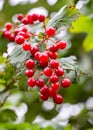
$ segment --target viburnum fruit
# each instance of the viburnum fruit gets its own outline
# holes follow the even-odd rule
[[[71,84],[71,82],[69,78],[66,78],[66,76],[65,72],[66,72],[63,67],[62,64],[58,58],[58,52],[60,49],[63,50],[67,47],[67,43],[65,41],[59,40],[56,36],[55,38],[56,34],[57,28],[50,27],[46,26],[46,20],[47,22],[45,15],[41,14],[40,15],[36,13],[30,14],[30,13],[25,16],[22,14],[18,14],[17,17],[17,23],[11,23],[7,22],[5,25],[3,32],[3,36],[13,42],[15,42],[16,46],[19,46],[20,50],[22,47],[24,61],[21,62],[21,60],[18,62],[25,66],[24,69],[22,67],[22,74],[24,70],[24,72],[27,80],[27,84],[30,90],[37,86],[39,88],[35,90],[38,91],[39,91],[40,99],[44,101],[52,99],[53,102],[54,100],[54,103],[59,104],[63,103],[63,99],[62,95],[58,94],[60,89],[69,87]],[[43,28],[40,29],[40,26],[41,27]],[[32,27],[35,26],[37,27]]]
[[[66,78],[63,78],[61,82],[62,87],[65,88],[69,87],[71,84],[71,83],[70,79]]]

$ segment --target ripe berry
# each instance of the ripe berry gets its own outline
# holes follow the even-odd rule
[[[39,60],[39,55],[40,57],[41,52],[36,52],[34,55],[35,59]]]
[[[39,59],[41,62],[47,62],[48,60],[48,55],[44,52],[40,54]]]
[[[49,50],[52,52],[56,52],[58,49],[57,45],[55,44],[53,44],[51,45]]]
[[[3,33],[4,37],[10,39],[11,34],[10,31],[4,31]]]
[[[23,36],[19,35],[18,34],[15,38],[15,42],[18,44],[23,44],[25,40]]]
[[[56,95],[57,91],[54,91],[50,86],[49,91],[49,95],[50,97],[54,97]]]
[[[33,78],[29,78],[27,84],[28,82],[28,86],[33,87],[36,85],[36,80]]]
[[[46,67],[43,72],[46,76],[51,76],[52,74],[52,69],[48,67]]]
[[[40,66],[43,68],[47,67],[48,65],[48,61],[46,62],[39,61]]]
[[[25,71],[25,75],[28,77],[32,77],[34,74],[34,70],[30,69],[29,71],[29,69]]]
[[[35,61],[31,59],[30,59],[26,61],[26,67],[29,69],[31,69],[35,67]]]
[[[49,93],[49,88],[47,86],[43,86],[40,90],[40,94],[44,95],[48,95]]]
[[[51,87],[53,91],[57,91],[60,87],[59,83],[57,81],[56,83],[52,83]]]
[[[24,16],[22,15],[24,14],[18,14],[17,18],[20,22],[22,20]]]
[[[40,51],[39,50],[37,46],[31,46],[30,51],[33,56],[36,52]]]
[[[21,30],[22,31],[26,33],[27,33],[28,29],[26,26],[23,26]]]
[[[70,79],[66,78],[64,78],[63,80],[62,78],[61,84],[63,88],[66,88],[70,86],[71,84],[71,83]]]
[[[33,15],[32,13],[32,21],[37,21],[39,17],[38,14],[34,13]]]
[[[40,99],[44,101],[48,100],[49,96],[50,95],[42,95],[41,93],[40,98]]]
[[[46,31],[46,35],[47,33],[48,37],[54,36],[55,34],[55,29],[52,27],[48,28]]]
[[[55,60],[51,60],[50,63],[50,67],[53,68],[58,68],[59,64],[59,62]]]
[[[39,79],[36,81],[36,85],[41,88],[42,87],[44,86],[44,80],[43,79]]]
[[[30,50],[30,43],[26,42],[24,42],[22,48],[23,46],[23,50],[27,51]]]
[[[62,68],[58,67],[55,71],[55,72],[57,76],[61,76],[64,75],[64,70]]]
[[[29,14],[25,17],[27,17],[28,21],[29,24],[33,24],[34,23],[32,19],[32,15],[30,14]]]
[[[25,32],[21,31],[20,31],[16,34],[19,35],[20,35],[24,37],[25,39]]]
[[[56,94],[53,98],[53,101],[57,104],[61,104],[63,102],[63,98],[60,94]]]
[[[45,18],[45,15],[42,14],[38,16],[40,17],[38,18],[40,22],[44,22]]]
[[[22,21],[23,24],[27,25],[29,23],[27,18],[23,18]]]
[[[14,42],[15,40],[15,35],[13,34],[11,34],[9,38],[10,40],[10,41]]]
[[[60,41],[57,43],[57,47],[60,49],[65,49],[67,45],[68,44],[64,41]]]
[[[54,53],[52,52],[51,52],[49,57],[52,59],[56,59],[58,55],[55,51]]]
[[[8,30],[10,30],[12,28],[12,24],[9,22],[5,24],[5,28]]]
[[[59,76],[53,75],[50,77],[50,82],[54,83],[58,82],[59,78],[57,77]]]

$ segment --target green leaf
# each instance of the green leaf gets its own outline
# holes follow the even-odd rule
[[[93,50],[93,19],[87,16],[81,15],[77,21],[73,22],[73,28],[69,30],[73,33],[83,33],[81,32],[86,33],[87,33],[87,35],[83,42],[83,46],[86,51],[90,51]]]
[[[11,53],[8,58],[9,59],[11,64],[18,67],[17,68],[21,67],[20,66],[20,62],[21,63],[23,64],[25,60],[29,58],[29,53],[24,51],[23,49],[22,51],[22,46],[20,45],[15,45],[15,47]]]
[[[71,57],[61,58],[57,60],[62,64],[62,67],[66,70],[71,70],[76,72],[77,76],[81,76],[86,75],[86,72],[85,72],[81,69],[80,68],[77,64],[76,57],[74,56],[69,56]]]
[[[5,109],[5,110],[0,111],[0,122],[4,122],[15,121],[17,117],[14,111],[9,109]]]
[[[71,27],[72,22],[76,20],[77,19],[79,15],[79,11],[73,6],[64,6],[64,7],[60,9],[56,15],[48,22],[47,27],[51,27],[58,28],[58,30],[61,30],[65,28],[67,29],[67,28]]]

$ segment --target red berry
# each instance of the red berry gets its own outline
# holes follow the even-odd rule
[[[42,87],[44,86],[44,80],[43,79],[39,79],[36,81],[36,85],[41,88]]]
[[[31,69],[35,67],[35,61],[31,59],[30,59],[26,61],[26,67],[29,69]]]
[[[9,22],[5,24],[5,28],[8,30],[10,30],[12,28],[12,24]]]
[[[70,79],[66,78],[64,78],[63,80],[62,78],[61,84],[63,88],[68,88],[71,84],[71,83]]]
[[[39,57],[41,53],[40,52],[36,52],[34,56],[38,61],[39,59]]]
[[[47,62],[48,60],[48,55],[44,52],[40,54],[39,59],[41,62]]]
[[[33,87],[36,85],[36,80],[33,78],[29,78],[27,84],[28,82],[28,86]]]
[[[15,42],[18,44],[23,44],[25,39],[24,38],[23,36],[19,35],[18,34],[15,38]]]
[[[22,21],[23,24],[27,25],[29,23],[27,18],[23,18]]]
[[[20,29],[19,28],[15,28],[14,31],[15,37],[20,31]]]
[[[3,33],[4,37],[10,39],[11,34],[10,31],[4,31]]]
[[[55,60],[51,60],[50,63],[50,67],[53,68],[58,68],[59,64],[59,62]]]
[[[24,47],[22,48],[26,51],[30,50],[30,43],[26,42],[24,42],[22,47]]]
[[[61,76],[64,75],[64,70],[62,68],[58,67],[55,71],[55,72],[57,76]]]
[[[52,74],[52,69],[48,67],[46,67],[43,72],[46,76],[51,76]]]
[[[48,37],[54,36],[55,34],[55,29],[52,27],[48,28],[46,31],[46,35],[47,33]]]
[[[55,91],[50,87],[49,90],[49,95],[50,97],[54,97],[55,96],[57,92]]]
[[[40,90],[40,94],[44,95],[48,95],[49,93],[49,88],[47,86],[43,86]]]
[[[49,57],[52,59],[56,59],[58,55],[55,51],[55,53],[51,52]]]
[[[57,81],[56,83],[52,83],[51,87],[53,91],[57,91],[60,87],[59,83]]]
[[[48,61],[46,62],[39,61],[40,66],[43,68],[47,67],[48,65]]]
[[[26,26],[23,26],[21,30],[22,31],[26,33],[27,33],[28,29]]]
[[[24,16],[22,15],[24,14],[18,14],[17,18],[20,22],[22,20]]]
[[[30,69],[29,71],[29,69],[25,71],[25,75],[28,77],[32,77],[34,74],[34,70]]]
[[[10,40],[10,41],[14,42],[15,40],[15,35],[13,34],[11,34],[9,38]]]
[[[25,32],[21,31],[20,31],[16,34],[19,35],[20,35],[24,37],[25,39]]]
[[[40,51],[39,50],[37,46],[31,46],[30,51],[33,56],[36,52]]]
[[[52,52],[56,52],[58,49],[57,45],[55,44],[53,44],[51,45],[49,50]]]
[[[39,14],[39,20],[40,22],[44,22],[45,18],[45,15],[41,14],[40,16]]]
[[[63,98],[60,94],[56,94],[53,98],[54,102],[57,104],[61,104],[63,102]]]
[[[44,101],[48,100],[49,96],[50,95],[40,95],[40,99]]]
[[[34,13],[33,15],[32,13],[32,21],[37,21],[39,17],[38,14]]]
[[[50,77],[50,82],[54,83],[58,82],[59,78],[57,77],[59,76],[53,75]]]
[[[64,41],[60,41],[57,43],[57,47],[60,49],[65,49],[67,45],[68,44]]]
[[[27,17],[28,21],[29,24],[33,24],[34,23],[32,19],[32,15],[30,14],[29,14],[25,17]]]
[[[25,33],[25,39],[29,39],[31,36],[31,34],[29,33]]]

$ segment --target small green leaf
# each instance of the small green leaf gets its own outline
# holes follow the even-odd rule
[[[58,13],[48,22],[47,27],[51,27],[58,28],[58,30],[61,30],[65,28],[67,29],[67,28],[71,27],[72,22],[76,20],[77,19],[79,15],[79,11],[73,6],[64,6],[64,7],[60,9]]]
[[[82,15],[79,17],[80,18],[76,20],[78,21],[73,22],[73,28],[69,30],[73,33],[87,33],[87,35],[83,42],[83,46],[86,51],[90,51],[93,50],[93,19],[87,16]]]

